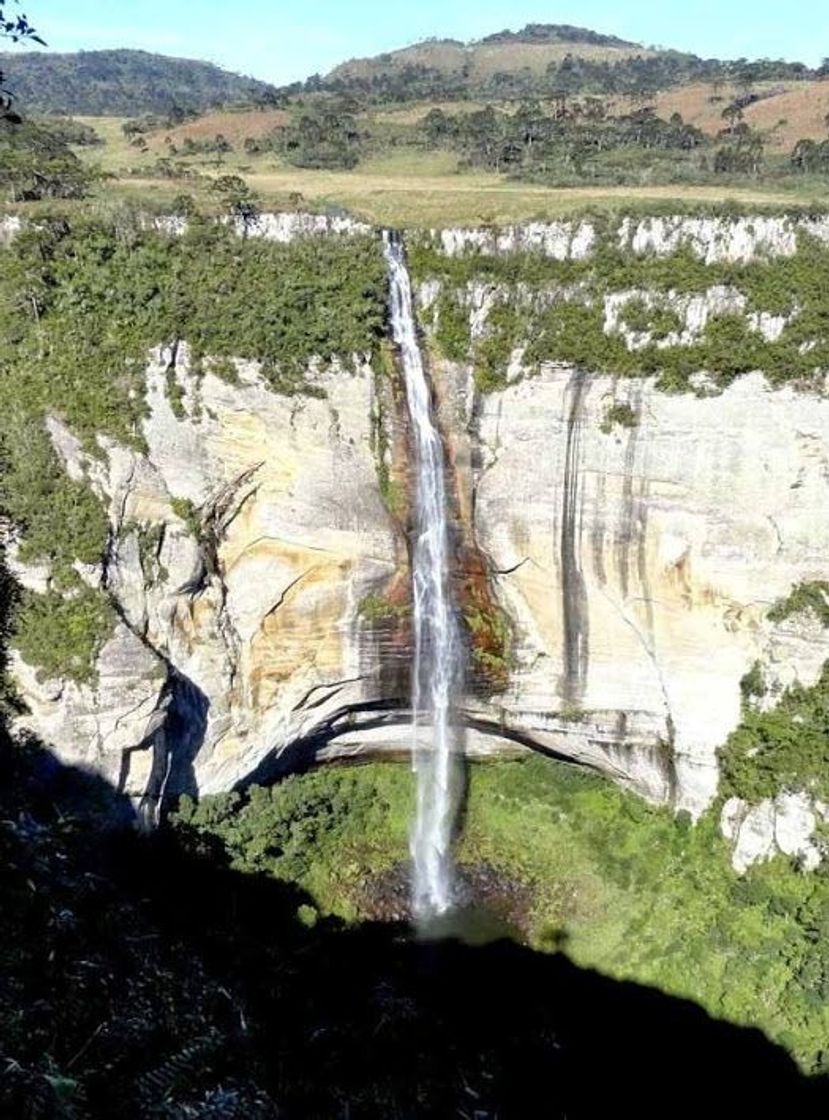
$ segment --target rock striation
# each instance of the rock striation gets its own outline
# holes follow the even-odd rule
[[[497,700],[500,719],[543,743],[616,774],[649,797],[700,815],[718,788],[716,751],[740,720],[740,679],[760,660],[777,690],[792,683],[814,684],[829,653],[829,638],[823,628],[806,617],[775,626],[766,617],[769,607],[799,582],[819,578],[825,567],[826,532],[824,514],[829,494],[829,402],[786,389],[771,391],[760,374],[742,378],[716,398],[664,394],[649,380],[617,380],[554,366],[477,401],[471,423],[475,466],[470,470],[476,538],[488,559],[497,594],[516,631],[510,688]],[[629,405],[635,426],[606,428],[608,407]],[[469,371],[456,372],[460,400],[470,400],[462,385]]]

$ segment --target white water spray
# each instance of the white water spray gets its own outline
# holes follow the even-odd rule
[[[451,845],[457,797],[456,740],[451,718],[451,704],[460,676],[460,635],[451,600],[449,576],[449,540],[443,447],[432,415],[429,389],[416,333],[411,286],[402,244],[391,232],[384,233],[384,242],[390,280],[392,335],[400,350],[413,435],[416,477],[415,498],[415,531],[412,564],[414,616],[414,663],[412,681],[413,736],[413,763],[417,779],[417,810],[410,844],[414,867],[413,900],[415,916],[421,919],[444,913],[452,906],[453,875]]]

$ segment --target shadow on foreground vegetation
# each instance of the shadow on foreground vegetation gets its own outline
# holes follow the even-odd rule
[[[792,1060],[759,1032],[712,1020],[695,1004],[578,968],[561,952],[543,955],[506,941],[474,949],[454,941],[418,945],[404,926],[365,925],[350,929],[333,920],[309,921],[308,896],[276,879],[233,872],[212,839],[182,830],[143,837],[122,826],[132,810],[103,783],[60,766],[46,750],[4,740],[0,746],[0,1115],[11,1118],[160,1117],[235,1118],[276,1117],[593,1117],[605,1115],[722,1115],[731,1099],[763,1116],[780,1100],[789,1114],[827,1098],[827,1083],[801,1078]],[[113,803],[122,823],[111,822]]]

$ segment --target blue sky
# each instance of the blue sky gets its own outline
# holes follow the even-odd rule
[[[389,50],[431,35],[469,40],[508,27],[516,30],[529,22],[572,23],[644,43],[687,49],[708,57],[781,57],[815,63],[829,54],[829,4],[824,0],[730,0],[622,0],[580,0],[556,3],[515,0],[420,0],[403,4],[392,0],[313,0],[305,5],[294,0],[247,0],[235,4],[222,0],[72,0],[24,0],[23,7],[54,51],[123,46],[204,59],[279,84],[327,70],[347,58]]]

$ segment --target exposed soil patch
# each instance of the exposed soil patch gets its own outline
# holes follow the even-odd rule
[[[260,138],[267,135],[276,129],[283,128],[288,124],[289,115],[286,111],[270,109],[235,112],[223,110],[206,114],[172,129],[162,129],[153,134],[153,139],[158,140],[169,136],[176,145],[181,145],[186,138],[201,140],[212,139],[219,133],[235,144],[241,144],[246,137]]]

